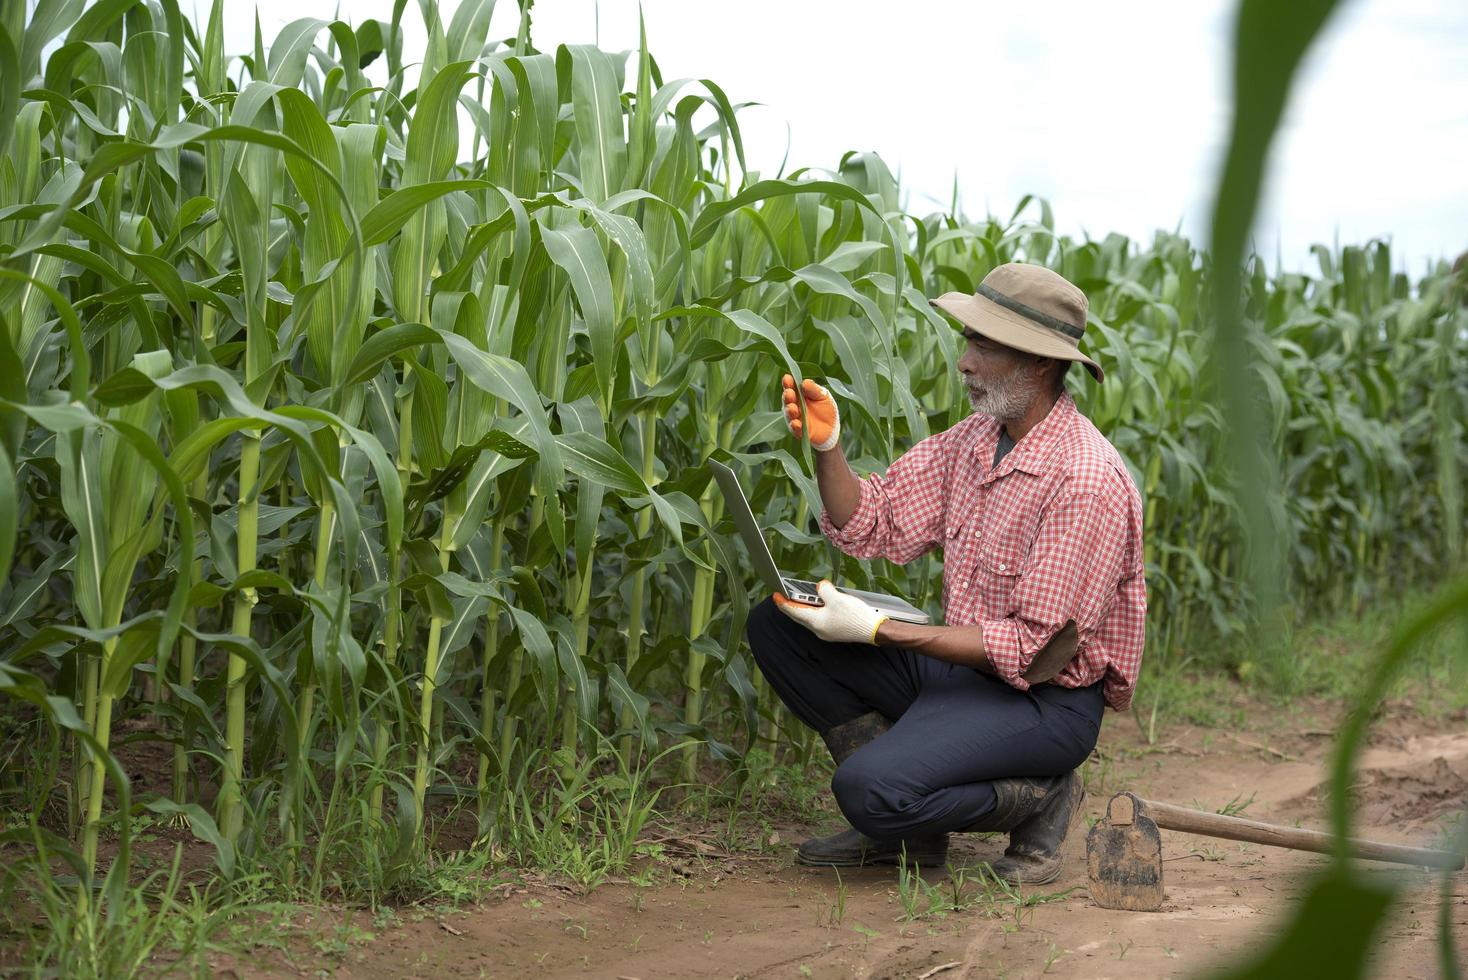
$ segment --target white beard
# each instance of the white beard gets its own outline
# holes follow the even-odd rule
[[[1006,377],[980,385],[973,381],[965,380],[970,400],[975,412],[992,416],[1003,422],[1017,421],[1023,417],[1039,391],[1039,384],[1037,379],[1023,375],[1016,371]]]

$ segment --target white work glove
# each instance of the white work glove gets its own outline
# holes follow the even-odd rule
[[[819,637],[828,641],[876,644],[876,631],[889,617],[873,610],[866,602],[840,591],[828,580],[822,580],[816,589],[824,602],[824,606],[815,606],[791,600],[778,592],[772,597],[780,611],[795,621],[805,626]]]

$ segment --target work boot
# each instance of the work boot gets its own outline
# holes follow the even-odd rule
[[[853,755],[860,748],[891,729],[891,725],[883,715],[876,711],[872,711],[840,724],[820,733],[832,756],[833,760],[838,767]]]
[[[905,854],[907,863],[927,867],[941,867],[946,859],[948,841],[946,833],[892,840],[875,840],[852,828],[832,835],[808,840],[798,846],[796,858],[800,864],[835,867],[858,867],[876,864],[898,864]],[[841,765],[861,747],[890,729],[890,723],[879,712],[870,712],[821,733],[836,765]]]
[[[836,834],[806,841],[797,848],[797,864],[843,868],[885,864],[897,865],[905,858],[908,867],[939,868],[945,864],[948,847],[948,834],[925,835],[893,840],[875,840],[852,828]]]
[[[1063,864],[1061,849],[1069,828],[1084,801],[1085,791],[1079,772],[1074,770],[1061,777],[1021,777],[993,781],[997,798],[996,807],[977,824],[965,829],[971,831],[1010,831],[1010,842],[1003,857],[991,864],[995,874],[1008,883],[1033,885],[1049,883],[1059,876]]]

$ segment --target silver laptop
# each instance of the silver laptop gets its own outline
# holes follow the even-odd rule
[[[723,493],[727,505],[756,569],[770,590],[780,592],[792,600],[814,605],[824,605],[817,592],[817,583],[783,573],[777,567],[736,475],[729,467],[711,458],[708,463]],[[926,612],[898,597],[838,586],[842,592],[868,602],[873,610],[899,621],[927,625],[931,619]]]

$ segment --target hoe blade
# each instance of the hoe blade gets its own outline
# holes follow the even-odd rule
[[[1157,825],[1147,813],[1142,801],[1129,793],[1119,793],[1109,801],[1106,816],[1092,828],[1087,838],[1087,854],[1091,896],[1098,905],[1107,908],[1140,911],[1154,911],[1161,907],[1164,895],[1163,889],[1160,834]]]

